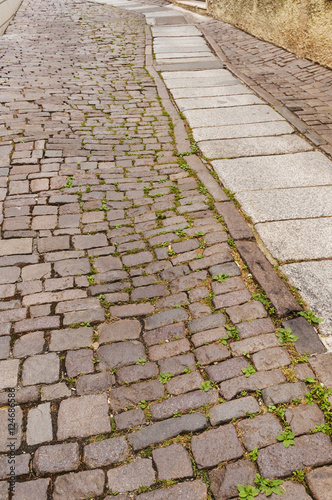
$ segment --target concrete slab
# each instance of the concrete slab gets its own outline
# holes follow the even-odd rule
[[[202,69],[207,69],[220,68],[220,69],[224,67],[223,63],[218,59],[212,56],[212,61],[211,58],[206,58],[202,61],[194,63],[192,62],[175,63],[171,64],[156,66],[156,71],[162,71],[166,70],[167,72],[178,71],[179,69],[190,70],[195,68]]]
[[[287,264],[281,267],[282,272],[289,278],[290,283],[298,289],[304,299],[307,303],[309,308],[315,312],[319,316],[325,320],[319,324],[319,330],[326,335],[332,336],[332,318],[331,314],[332,308],[332,260],[325,260],[323,261],[315,261]]]
[[[229,160],[217,160],[213,161],[213,165],[221,180],[225,183],[226,187],[235,192],[265,189],[272,189],[294,187],[328,185],[332,185],[332,172],[331,163],[329,159],[319,152],[305,152],[285,155],[279,155],[271,156],[242,158]]]
[[[252,219],[253,223],[292,219],[301,219],[332,216],[332,186],[321,186],[319,187],[310,187],[268,190],[241,192],[237,194],[237,199],[240,203],[243,209]]]
[[[205,97],[185,99],[177,99],[176,102],[181,112],[190,109],[201,109],[212,108],[229,107],[249,105],[258,104],[264,104],[258,97],[253,94],[241,94],[239,95],[228,96],[218,97]]]
[[[209,55],[204,57],[200,56],[201,57],[188,57],[186,56],[174,58],[170,58],[168,59],[164,58],[157,60],[157,67],[162,65],[175,64],[180,64],[185,63],[183,64],[192,63],[190,64],[199,63],[206,63],[210,61],[215,61],[216,59],[213,55]]]
[[[288,135],[277,136],[241,138],[204,141],[200,141],[198,145],[205,156],[209,158],[233,158],[277,154],[294,153],[302,151],[309,151],[313,149],[309,143],[295,134],[286,134]]]
[[[172,16],[162,17],[156,18],[158,17],[152,18],[147,18],[147,24],[153,25],[154,24],[160,25],[185,24],[187,23],[186,18],[183,16],[178,15],[174,15]]]
[[[182,98],[187,98],[200,97],[207,96],[205,97],[219,96],[245,94],[253,94],[248,88],[235,82],[231,85],[210,87],[208,86],[203,86],[188,88],[182,88],[172,89],[171,92],[175,99]]]
[[[180,42],[183,46],[201,44],[207,45],[205,41],[202,37],[198,36],[189,36],[184,39],[183,37],[177,37],[173,36],[175,37],[160,37],[154,38],[153,46],[172,46],[176,45],[177,47]]]
[[[280,122],[275,121],[271,122],[259,123],[254,124],[232,125],[213,127],[195,128],[193,134],[196,141],[219,139],[228,139],[246,137],[257,137],[288,134],[290,134],[294,132],[293,128],[286,122],[278,121]],[[234,86],[228,88],[234,88]]]
[[[180,53],[174,52],[173,54],[170,50],[170,52],[164,53],[157,53],[156,56],[156,60],[159,61],[163,59],[171,60],[174,59],[179,59],[179,58],[183,59],[187,62],[189,60],[187,52],[178,52]],[[209,57],[211,53],[209,52],[203,51],[199,51],[201,52],[192,52],[191,51],[190,56],[196,58],[204,58]]]
[[[228,70],[224,69],[214,69],[210,70],[201,70],[181,71],[170,73],[166,72],[166,71],[162,73],[162,77],[168,82],[168,80],[176,78],[182,79],[185,78],[210,78],[219,77],[232,76]]]
[[[228,108],[207,109],[197,110],[190,110],[184,111],[184,114],[188,120],[190,126],[193,127],[230,125],[270,121],[282,121],[284,118],[267,105],[248,105],[248,106]]]
[[[255,227],[263,242],[275,258],[282,262],[286,262],[290,260],[312,260],[326,258],[332,258],[332,218],[329,217],[325,218],[316,218],[300,220],[291,220],[274,222],[258,223]]]
[[[198,43],[194,45],[189,45],[183,44],[176,46],[177,45],[154,46],[154,50],[155,54],[182,53],[186,53],[189,55],[194,52],[208,52],[210,55],[210,52],[206,44],[202,43]]]
[[[181,37],[202,36],[202,33],[194,26],[186,25],[188,26],[179,26],[154,26],[152,29],[152,33],[155,38],[162,37],[174,37],[172,36]]]

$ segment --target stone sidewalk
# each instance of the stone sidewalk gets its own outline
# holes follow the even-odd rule
[[[327,500],[331,490],[332,460],[330,396],[332,355],[326,351],[311,323],[299,314],[303,310],[256,245],[250,229],[205,163],[200,158],[156,70],[160,61],[175,68],[173,58],[162,56],[164,43],[156,43],[155,60],[152,56],[151,36],[140,11],[145,10],[150,24],[157,16],[166,31],[172,23],[195,20],[178,10],[171,12],[161,6],[144,7],[130,3],[130,10],[78,0],[24,0],[16,17],[1,40],[0,193],[1,197],[0,288],[0,500],[73,500],[88,499],[191,500],[224,499],[253,497],[263,500],[273,487],[272,500]],[[207,50],[202,36],[192,41],[191,60],[180,64],[201,66],[199,53]],[[213,54],[203,64],[224,72]],[[181,28],[186,35],[197,37],[190,25]]]

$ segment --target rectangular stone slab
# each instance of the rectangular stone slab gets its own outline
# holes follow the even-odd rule
[[[196,68],[203,69],[223,68],[224,66],[222,62],[213,56],[207,60],[200,61],[195,63],[191,62],[175,63],[164,65],[159,65],[155,67],[156,71],[164,71],[171,72],[181,70],[179,69],[191,70]]]
[[[167,51],[169,52],[161,53],[157,53],[156,56],[156,60],[159,61],[163,59],[174,59],[181,58],[187,60],[188,56],[198,58],[203,58],[208,57],[212,54],[210,52],[205,50],[200,51],[196,51],[190,52],[190,54],[187,53],[189,52],[172,52],[172,50]]]
[[[220,139],[230,139],[252,137],[256,138],[266,136],[277,136],[285,134],[291,134],[294,132],[291,126],[285,121],[274,121],[270,122],[236,125],[229,125],[214,127],[208,127],[196,128],[194,131],[194,137],[196,141],[204,141]],[[233,86],[225,87],[225,89],[229,89],[229,92],[233,91],[237,86]],[[183,89],[178,89],[173,91],[173,96],[175,92]]]
[[[189,124],[192,128],[206,126],[206,127],[250,123],[270,121],[279,121],[285,120],[269,106],[265,105],[251,105],[248,106],[229,108],[204,109],[200,110],[188,110],[184,112],[184,114],[188,120]],[[189,84],[191,84],[191,79]]]
[[[180,65],[182,63],[205,63],[209,61],[216,61],[216,58],[211,53],[208,57],[207,54],[204,58],[200,57],[193,57],[191,53],[190,57],[189,57],[185,55],[183,57],[174,59],[170,58],[166,59],[161,59],[157,61],[158,65],[157,67],[159,67],[168,64],[166,65],[172,64],[172,65],[176,64]]]
[[[325,260],[323,261],[317,261],[294,263],[285,265],[281,268],[283,272],[289,279],[291,284],[295,286],[300,292],[302,296],[307,303],[309,308],[316,313],[316,315],[324,319],[323,323],[319,323],[319,328],[322,333],[330,337],[324,337],[324,344],[332,348],[332,319],[331,315],[332,305],[332,260]]]
[[[201,97],[197,98],[181,99],[176,99],[177,106],[179,107],[180,111],[184,111],[190,109],[198,109],[215,108],[230,107],[250,105],[257,104],[264,104],[261,100],[253,94],[241,94],[239,95],[227,96]]]
[[[298,336],[299,338],[294,344],[295,349],[302,355],[305,354],[309,354],[309,355],[326,352],[326,350],[319,337],[316,330],[309,323],[304,317],[298,317],[293,319],[283,322],[283,329],[291,328],[293,334]]]
[[[252,219],[254,223],[280,220],[312,218],[317,217],[332,216],[332,186],[322,186],[318,187],[309,187],[267,190],[241,192],[237,194],[237,198],[243,209]]]
[[[201,41],[199,43],[191,44],[184,44],[178,45],[172,44],[158,45],[154,45],[154,51],[156,54],[181,53],[187,53],[187,54],[199,52],[209,52],[206,44]]]
[[[207,45],[204,39],[200,36],[194,36],[186,37],[185,39],[182,37],[177,37],[175,36],[171,38],[167,37],[161,37],[155,38],[154,39],[153,45],[156,46],[162,47],[169,46],[174,46],[178,47],[180,43],[182,45],[180,46],[198,45],[202,45],[207,46]]]
[[[166,36],[170,37],[177,36],[185,37],[198,36],[202,36],[202,33],[194,26],[189,25],[187,26],[154,26],[152,29],[152,33],[154,37],[164,37]]]
[[[206,141],[200,141],[198,144],[204,156],[211,158],[233,158],[277,154],[293,153],[312,150],[312,146],[308,142],[294,134],[286,134],[288,135],[276,136],[242,138]],[[194,138],[196,138],[194,132]]]
[[[282,262],[293,260],[312,260],[332,257],[332,218],[329,217],[325,218],[319,218],[299,220],[292,220],[262,223],[256,224],[256,229],[264,243],[275,258]]]
[[[332,174],[331,161],[320,152],[304,152],[285,155],[265,156],[261,156],[228,160],[217,160],[212,163],[221,180],[225,183],[226,187],[235,192],[251,190],[270,189],[309,186],[328,185],[332,184]]]
[[[208,87],[212,87],[238,84],[238,82],[230,73],[229,75],[225,74],[226,75],[215,77],[217,76],[211,77],[179,78],[172,78],[167,81],[167,86],[170,90],[177,88],[187,88]],[[207,55],[211,55],[210,51]],[[190,54],[192,58],[194,54]],[[224,71],[223,69],[219,71]]]
[[[302,311],[301,307],[286,286],[278,276],[270,263],[259,248],[256,243],[248,241],[237,241],[237,248],[242,258],[248,266],[255,279],[263,289],[275,308],[278,316],[283,317],[293,311]]]
[[[209,78],[207,79],[232,76],[228,70],[224,69],[213,69],[211,70],[201,70],[183,71],[171,72],[173,73],[167,72],[163,72],[162,75],[165,80],[169,80],[179,78],[177,79],[192,78]]]
[[[246,87],[242,85],[236,83],[235,79],[233,85],[219,86],[210,87],[208,86],[202,86],[190,88],[182,88],[172,89],[171,92],[175,99],[186,98],[191,98],[200,97],[207,96],[205,97],[222,96],[228,95],[249,94],[253,93]],[[206,83],[208,84],[208,80]]]

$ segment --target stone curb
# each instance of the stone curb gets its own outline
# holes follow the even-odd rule
[[[212,176],[207,167],[197,155],[191,155],[185,158],[188,164],[208,190],[215,201],[225,203],[215,203],[216,210],[224,219],[230,234],[236,241],[236,247],[252,274],[274,306],[278,317],[283,318],[293,312],[297,312],[303,310],[296,300],[274,270],[272,266],[258,246],[256,242],[250,241],[238,241],[254,238],[254,234],[248,224],[237,210],[235,206],[224,193],[220,185]],[[155,69],[152,54],[152,36],[147,24],[146,37],[146,68],[155,80],[159,94],[165,108],[175,123],[174,132],[176,146],[179,152],[190,151],[190,145],[185,127],[176,107],[170,98],[165,84]],[[230,65],[226,57],[214,40],[203,28],[199,27],[206,39],[223,63]],[[246,82],[247,78],[241,75],[237,75],[233,69],[228,68],[247,83],[249,86],[253,85],[253,81]],[[289,114],[307,129],[303,122],[285,108]],[[316,334],[319,341],[317,331],[313,330]]]

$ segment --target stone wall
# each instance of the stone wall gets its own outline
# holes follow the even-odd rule
[[[264,40],[271,42],[288,50],[302,57],[306,57],[332,68],[332,0],[207,0],[208,12],[214,17],[238,27]]]
[[[22,1],[23,0],[0,0],[0,35],[2,35],[5,31],[11,19],[12,19],[20,5]]]

